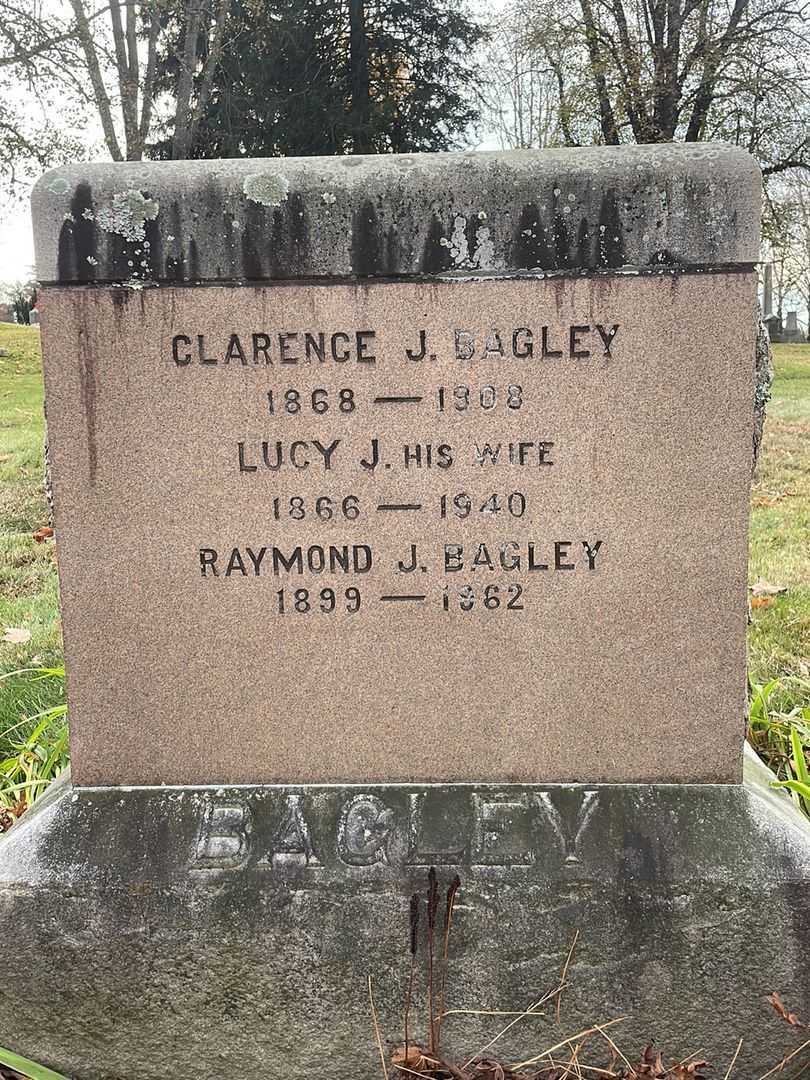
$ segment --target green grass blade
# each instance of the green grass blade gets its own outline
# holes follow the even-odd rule
[[[67,741],[67,731],[63,736],[58,739],[46,762],[43,772],[43,778],[47,783],[56,778],[59,774],[61,770],[58,764],[64,755]]]
[[[39,741],[46,730],[50,726],[51,719],[48,711],[46,711],[33,730],[25,741],[26,748],[34,747]]]
[[[775,788],[786,788],[798,796],[800,800],[804,804],[805,812],[810,816],[810,785],[797,780],[787,780],[783,781],[772,781],[771,786]]]
[[[50,678],[64,678],[65,674],[64,665],[53,667],[34,666],[20,668],[0,674],[0,681],[21,676],[27,674],[33,674],[32,681]]]
[[[33,1080],[69,1080],[69,1078],[45,1067],[39,1065],[32,1061],[0,1046],[0,1063]]]
[[[771,781],[771,786],[775,788],[787,788],[801,795],[806,798],[810,799],[810,785],[797,780],[792,779],[781,781]]]
[[[52,678],[57,679],[64,679],[65,675],[65,669],[63,665],[56,667],[40,667],[32,669],[35,673],[32,681],[35,681]]]
[[[18,722],[3,729],[3,735],[6,739],[9,735],[9,734],[27,725],[33,721],[38,719],[45,713],[39,713],[32,716],[26,716]]]
[[[792,727],[790,733],[792,756],[792,764],[797,780],[810,787],[810,773],[807,768],[804,751],[797,729]]]
[[[25,791],[29,791],[38,787],[43,784],[42,776],[37,778],[18,783],[11,784],[3,787],[2,794],[19,794]],[[794,781],[790,781],[787,783],[794,783]]]

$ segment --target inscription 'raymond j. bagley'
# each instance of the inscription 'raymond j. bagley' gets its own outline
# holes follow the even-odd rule
[[[267,437],[233,440],[235,470],[241,476],[271,476],[270,529],[254,541],[239,536],[233,546],[198,546],[199,569],[204,578],[271,577],[281,583],[269,607],[273,614],[357,614],[366,603],[438,604],[441,611],[525,611],[528,581],[539,572],[598,571],[606,542],[603,536],[569,534],[565,539],[534,528],[542,498],[533,474],[553,470],[566,450],[548,417],[540,430],[533,427],[533,383],[542,376],[542,365],[599,364],[603,372],[613,358],[619,322],[476,330],[455,328],[444,339],[424,328],[413,331],[413,340],[383,347],[376,329],[252,330],[214,339],[192,328],[171,338],[172,366],[190,373],[200,366],[252,369],[256,376],[255,409],[266,425]],[[272,523],[283,522],[305,536],[311,526],[334,522],[351,527],[353,543],[273,542]],[[361,582],[342,588],[322,581],[347,575],[363,580],[381,566],[397,575],[429,575],[415,588],[367,590]],[[406,536],[418,515],[433,519],[444,532],[463,521],[473,526],[466,541],[426,544]],[[412,502],[389,496],[391,480],[432,472],[444,473],[448,481]],[[439,432],[446,417],[467,421],[451,441],[408,441],[408,424],[431,419]],[[403,536],[395,547],[382,551],[373,537],[382,514],[404,516]],[[379,383],[358,366],[383,369],[401,380],[397,394],[381,393]],[[289,494],[284,485],[304,473],[309,487],[319,475],[330,485],[309,494]],[[405,435],[397,440],[382,434],[390,413],[398,412]],[[375,477],[377,497],[360,498],[356,481]],[[360,448],[342,432],[362,427],[368,432]],[[500,526],[497,536],[475,536],[475,523]],[[454,479],[460,469],[473,478],[462,491]],[[332,385],[335,367],[347,373],[346,385]],[[307,377],[291,386],[294,373],[274,369],[304,369]],[[488,436],[500,420],[507,433],[504,438]],[[477,363],[499,377],[478,378]],[[416,378],[416,365],[427,365],[427,374]],[[295,437],[308,421],[307,438]]]

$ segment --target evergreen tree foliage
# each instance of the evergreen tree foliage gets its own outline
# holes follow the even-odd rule
[[[210,93],[188,154],[192,157],[222,157],[435,151],[457,146],[478,115],[474,102],[477,78],[473,52],[485,33],[463,10],[459,0],[232,0],[226,33]],[[183,5],[178,3],[175,15],[170,16],[164,56],[159,57],[160,88],[172,94],[179,78],[177,41],[183,36]],[[150,148],[153,157],[170,157],[172,130]]]

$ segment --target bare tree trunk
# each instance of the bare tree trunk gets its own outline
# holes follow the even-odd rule
[[[553,56],[546,50],[545,54],[556,81],[559,101],[558,117],[561,131],[566,146],[571,147],[577,146],[578,142],[573,132],[571,124],[571,107],[566,93],[562,59],[558,55]]]
[[[596,90],[600,113],[600,124],[605,143],[611,145],[619,145],[619,135],[604,73],[605,64],[600,53],[599,38],[595,22],[591,0],[580,0],[583,16],[586,41],[589,57],[592,79]]]
[[[106,144],[113,161],[122,161],[123,157],[115,130],[109,98],[103,83],[98,55],[83,0],[70,0],[76,20],[78,37],[84,54],[96,106],[99,115]]]
[[[613,0],[612,9],[619,33],[623,69],[625,73],[626,101],[627,114],[637,142],[648,142],[653,141],[650,122],[641,86],[640,52],[631,42],[626,15],[621,0]]]
[[[369,153],[374,151],[370,133],[370,82],[368,52],[368,42],[366,34],[364,0],[349,0],[350,30],[350,72],[352,139],[354,153]]]
[[[200,122],[211,93],[214,78],[221,56],[225,30],[230,9],[230,0],[217,0],[213,30],[209,27],[211,12],[203,10],[202,0],[186,0],[185,17],[185,30],[181,72],[178,86],[171,154],[173,159],[185,159],[192,149]],[[194,82],[203,39],[207,45],[196,94]]]
[[[149,134],[153,109],[156,68],[157,41],[160,29],[160,22],[157,2],[153,2],[147,46],[147,61],[142,91],[142,105],[139,132],[140,145],[143,150]]]
[[[127,160],[139,160],[142,154],[139,144],[138,106],[138,74],[137,39],[135,43],[135,57],[130,56],[121,16],[120,0],[109,0],[109,5],[115,50],[116,66],[124,127]],[[127,5],[127,21],[135,16],[133,2]],[[133,79],[133,66],[135,74]]]
[[[204,65],[195,104],[192,110],[190,119],[187,151],[193,146],[202,116],[210,97],[215,73],[221,57],[224,34],[230,7],[230,0],[218,0],[218,5],[213,33]]]
[[[678,76],[681,46],[681,35],[684,14],[681,8],[679,0],[667,0],[666,39],[655,57],[654,98],[652,129],[653,141],[673,141],[678,121],[681,87]]]
[[[735,0],[728,24],[722,36],[715,46],[708,48],[701,81],[697,91],[686,135],[686,141],[700,141],[708,114],[715,97],[717,79],[721,64],[727,53],[743,15],[748,6],[749,0]]]
[[[181,159],[187,157],[191,136],[190,125],[191,121],[190,106],[197,60],[200,26],[202,14],[202,0],[187,0],[185,7],[185,30],[183,54],[177,92],[174,130],[172,142],[172,159]]]

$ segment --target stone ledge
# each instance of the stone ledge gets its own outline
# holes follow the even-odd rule
[[[558,150],[351,157],[78,164],[49,171],[35,186],[33,201],[38,276],[43,283],[250,281],[480,273],[638,271],[750,266],[759,259],[760,175],[754,159],[740,149],[718,143]]]
[[[627,1013],[620,1045],[636,1052],[653,1037],[674,1057],[701,1050],[724,1069],[742,1035],[739,1076],[761,1076],[794,1041],[763,998],[776,989],[800,1015],[810,1010],[810,829],[787,800],[767,789],[768,773],[740,785],[433,786],[83,789],[56,788],[0,842],[0,937],[15,941],[15,979],[0,985],[0,1042],[81,1080],[216,1079],[225,1071],[249,1080],[273,1075],[298,1080],[318,1075],[376,1080],[379,1072],[368,1016],[366,977],[373,974],[384,1035],[394,1043],[402,1038],[401,1005],[407,971],[408,901],[412,891],[424,892],[427,867],[436,864],[443,890],[457,871],[463,881],[452,940],[447,999],[449,1008],[521,1008],[554,985],[575,929],[581,932],[563,1005],[565,1033]],[[460,1055],[485,1044],[503,1022],[457,1017],[444,1028],[448,1049]],[[501,1052],[511,1061],[560,1039],[552,1015],[509,1034]],[[422,975],[417,982],[416,1026],[424,1015]]]
[[[32,870],[54,886],[89,887],[102,872],[106,885],[127,884],[144,872],[155,886],[182,888],[211,877],[250,879],[253,886],[275,889],[305,879],[321,888],[344,877],[372,890],[385,889],[432,866],[463,866],[469,875],[494,878],[520,870],[521,881],[545,883],[562,870],[586,881],[628,875],[637,883],[653,881],[662,857],[675,877],[692,873],[704,880],[732,881],[753,873],[779,881],[803,881],[810,872],[810,826],[785,795],[768,787],[772,773],[752,753],[746,758],[745,784],[426,784],[73,787],[64,776],[0,843],[0,887],[24,883]],[[649,858],[628,852],[627,828],[630,821]],[[715,845],[719,832],[727,849],[718,862]]]

